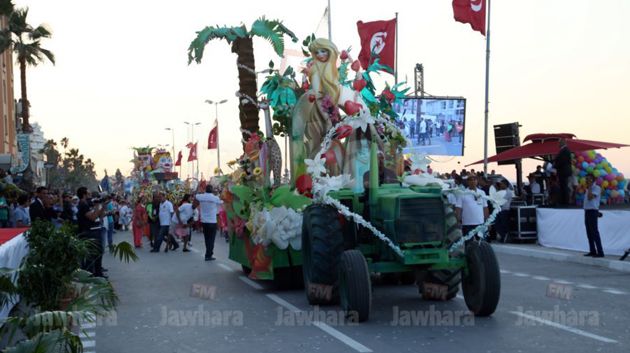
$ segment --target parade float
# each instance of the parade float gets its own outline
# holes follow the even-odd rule
[[[404,161],[401,153],[406,141],[398,126],[392,103],[406,94],[400,85],[388,86],[378,94],[372,76],[388,69],[376,59],[363,71],[358,61],[353,61],[348,50],[339,51],[329,40],[312,36],[302,42],[307,57],[300,84],[296,80],[297,73],[290,67],[280,73],[271,61],[259,93],[255,91],[257,74],[250,44],[252,35],[261,35],[271,41],[277,54],[283,54],[283,35],[295,36],[277,21],[262,19],[255,21],[249,32],[245,27],[207,27],[199,32],[189,49],[189,62],[200,62],[206,44],[213,39],[226,39],[236,54],[241,89],[238,93],[244,154],[228,164],[235,170],[222,179],[221,197],[228,217],[229,243],[229,258],[241,264],[251,279],[272,280],[282,287],[304,286],[309,304],[329,304],[340,301],[343,308],[358,321],[368,320],[371,303],[371,275],[378,273],[404,283],[417,283],[424,298],[453,299],[462,283],[467,306],[478,316],[492,315],[498,303],[500,288],[499,267],[491,247],[486,242],[466,241],[478,234],[483,237],[496,213],[487,222],[463,237],[445,195],[458,192],[427,174],[403,174]],[[289,183],[282,183],[279,174],[282,156],[273,135],[290,138],[291,179]],[[258,130],[258,110],[264,110],[265,134]],[[424,156],[416,156],[411,170],[422,171]]]

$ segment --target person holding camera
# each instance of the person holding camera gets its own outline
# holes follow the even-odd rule
[[[77,218],[80,238],[90,240],[93,245],[90,249],[90,251],[82,266],[83,269],[89,272],[94,276],[108,278],[103,274],[102,261],[102,257],[104,249],[101,235],[102,229],[101,218],[106,215],[106,209],[104,208],[100,199],[89,200],[88,191],[86,187],[81,187],[77,189],[77,195],[79,199]]]
[[[594,183],[595,177],[591,174],[586,175],[586,181],[587,187],[584,201],[585,219],[585,224],[589,246],[589,252],[583,256],[600,257],[604,257],[604,254],[600,236],[598,229],[598,219],[601,214],[599,211],[601,196],[601,189],[598,185]]]

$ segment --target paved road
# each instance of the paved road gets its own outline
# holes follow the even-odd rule
[[[375,286],[372,314],[369,322],[358,325],[344,322],[338,307],[313,308],[308,306],[302,291],[277,291],[267,283],[250,281],[243,276],[238,265],[226,259],[227,247],[221,240],[217,240],[217,261],[205,263],[201,252],[148,253],[148,248],[139,250],[140,261],[129,264],[121,263],[107,255],[105,264],[122,302],[112,317],[99,320],[96,329],[95,352],[148,352],[163,353],[238,352],[547,352],[628,352],[630,344],[630,282],[628,274],[577,264],[561,263],[512,255],[498,255],[502,271],[502,298],[496,313],[491,318],[474,318],[468,314],[463,300],[459,297],[449,302],[433,302],[421,300],[414,286]],[[196,233],[193,237],[194,247],[200,249],[203,244],[202,235]],[[115,234],[118,239],[131,239],[127,232]]]

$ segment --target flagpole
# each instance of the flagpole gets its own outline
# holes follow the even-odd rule
[[[486,38],[486,64],[485,87],[485,100],[484,123],[484,175],[487,175],[488,153],[488,118],[489,108],[488,110],[489,102],[489,71],[490,49],[490,8],[491,0],[487,0],[487,15]]]
[[[330,41],[332,41],[332,32],[331,15],[331,9],[330,0],[328,0],[328,36]]]
[[[398,84],[398,39],[399,35],[398,26],[398,12],[395,12],[396,23],[395,26],[395,76],[395,84]]]
[[[221,175],[220,162],[220,155],[219,136],[219,132],[218,113],[218,104],[215,104],[215,114],[217,133],[216,131],[217,137],[216,136],[217,154],[217,167],[219,170],[218,175]]]

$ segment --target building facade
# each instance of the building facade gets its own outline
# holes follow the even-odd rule
[[[16,138],[17,130],[17,121],[15,112],[13,60],[13,54],[11,50],[7,48],[0,56],[1,79],[0,86],[0,135],[2,139],[0,145],[0,154],[10,154],[15,160],[18,154]],[[8,27],[8,20],[6,16],[0,16],[0,28],[4,29]]]

